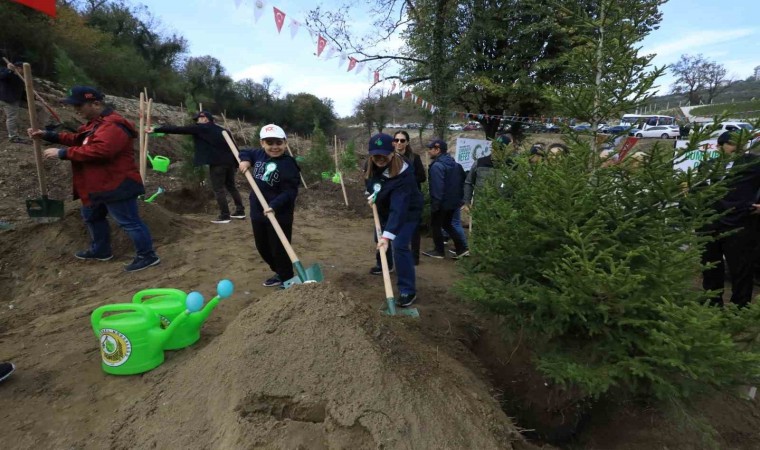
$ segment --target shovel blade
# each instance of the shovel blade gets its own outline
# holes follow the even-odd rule
[[[26,200],[27,213],[28,212],[30,218],[41,219],[50,218],[59,219],[64,216],[64,205],[62,201],[48,199],[46,195],[40,198]]]
[[[320,265],[316,264],[304,269],[300,262],[296,263],[294,263],[295,271],[297,275],[283,283],[283,288],[286,289],[294,286],[292,285],[309,283],[322,282],[324,279]]]
[[[393,316],[407,316],[415,318],[419,318],[420,316],[419,311],[415,308],[407,308],[396,306],[395,302],[395,298],[390,297],[386,299],[386,303],[384,308],[381,308],[381,313],[386,315]]]

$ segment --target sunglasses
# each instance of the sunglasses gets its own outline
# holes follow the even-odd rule
[[[282,145],[284,141],[282,139],[266,138],[268,139],[264,139],[264,141],[267,145],[272,146],[278,145]]]
[[[407,142],[406,139],[401,139],[395,138],[394,137],[393,142],[398,143],[405,143]]]

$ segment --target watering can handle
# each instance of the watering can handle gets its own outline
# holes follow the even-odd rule
[[[186,297],[187,294],[183,291],[178,289],[170,288],[154,288],[152,289],[146,289],[138,292],[133,296],[132,301],[134,303],[142,303],[146,297],[150,297],[162,295],[175,295],[179,296]]]
[[[91,324],[96,336],[99,336],[99,324],[103,315],[109,312],[132,311],[142,313],[148,320],[155,315],[150,308],[142,304],[136,303],[122,303],[120,304],[111,304],[102,306],[93,311],[91,318]]]

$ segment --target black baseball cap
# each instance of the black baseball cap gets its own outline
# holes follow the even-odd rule
[[[96,101],[101,101],[105,98],[103,94],[94,88],[87,86],[73,86],[69,92],[69,96],[62,100],[63,103],[71,105],[81,105],[85,103]]]

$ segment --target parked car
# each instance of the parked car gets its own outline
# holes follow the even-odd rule
[[[469,123],[463,127],[463,131],[471,131],[478,130],[482,129],[482,126],[478,123]]]
[[[735,121],[726,121],[720,123],[717,129],[711,133],[711,137],[715,137],[727,131],[731,132],[735,132],[743,129],[748,132],[752,132],[753,128],[751,124],[745,122]],[[704,128],[709,128],[715,125],[712,123],[704,124]]]
[[[542,132],[551,133],[558,133],[561,131],[561,127],[555,124],[551,123],[547,123],[543,125],[543,127]]]
[[[651,127],[645,130],[639,130],[633,135],[640,138],[655,138],[670,139],[670,138],[677,139],[680,135],[680,128],[676,125],[666,125],[664,126],[659,126]]]
[[[601,131],[608,134],[617,135],[625,134],[628,129],[629,131],[630,126],[620,125],[616,125],[614,126],[606,127],[604,131]]]
[[[573,130],[576,131],[582,132],[585,131],[590,131],[591,129],[591,125],[589,124],[581,124],[573,126]]]
[[[463,126],[460,124],[449,124],[448,127],[449,130],[454,131],[461,131],[463,130]]]

